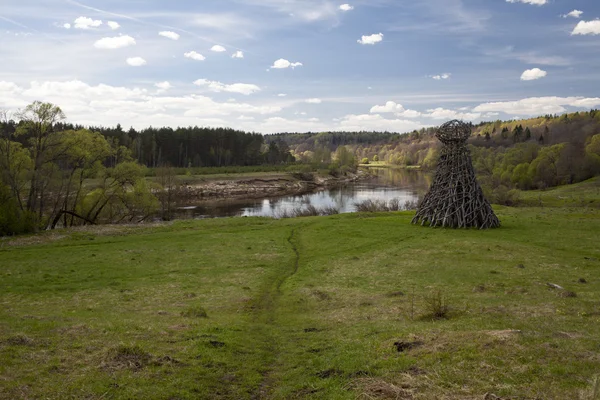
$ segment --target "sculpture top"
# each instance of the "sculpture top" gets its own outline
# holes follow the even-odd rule
[[[436,137],[445,144],[465,142],[471,134],[471,125],[459,120],[452,120],[441,125],[436,133]]]

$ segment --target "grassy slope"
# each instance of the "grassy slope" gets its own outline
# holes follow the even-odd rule
[[[481,399],[486,392],[509,398],[576,399],[600,368],[600,250],[597,240],[600,229],[600,211],[589,209],[499,209],[503,228],[491,231],[431,229],[410,225],[411,213],[361,214],[282,220],[246,218],[180,222],[167,226],[132,228],[102,228],[108,232],[79,231],[47,234],[3,243],[0,252],[0,398],[179,399],[309,398],[322,399],[388,398],[441,399]],[[426,300],[439,289],[452,307],[448,319],[431,320]],[[416,343],[413,348],[397,352],[394,342]],[[547,282],[560,285],[578,297],[565,297],[567,292],[549,288]]]
[[[572,185],[566,185],[544,190],[525,191],[521,192],[520,199],[522,203],[532,206],[561,207],[578,207],[583,206],[600,207],[600,177],[597,177]]]

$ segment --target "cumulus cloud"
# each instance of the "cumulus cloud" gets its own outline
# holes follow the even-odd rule
[[[396,113],[401,112],[405,110],[403,106],[393,101],[387,101],[385,105],[377,105],[373,106],[370,110],[371,113]]]
[[[234,52],[231,57],[233,58],[237,58],[240,59],[244,58],[244,56],[243,52],[238,50],[239,51]]]
[[[159,92],[163,92],[168,90],[173,87],[172,86],[168,81],[163,81],[165,82],[159,82],[154,85],[156,87],[159,89]]]
[[[161,36],[168,38],[172,40],[178,40],[180,37],[180,35],[174,32],[170,31],[162,31],[158,33]]]
[[[442,73],[444,74],[436,75],[431,75],[430,77],[435,80],[445,80],[450,78],[451,76],[451,74],[449,73]]]
[[[533,116],[549,114],[559,114],[566,111],[566,106],[581,108],[592,108],[600,106],[600,98],[568,97],[536,97],[528,98],[516,101],[502,102],[496,102],[484,103],[474,108],[473,111],[478,112],[502,112],[510,115],[529,116]]]
[[[354,9],[354,7],[348,4],[343,4],[339,6],[339,8],[340,10],[345,12],[350,11]]]
[[[397,103],[393,101],[387,101],[385,105],[377,105],[373,106],[370,110],[371,113],[394,113],[397,117],[412,118],[419,118],[422,114],[421,112],[404,108],[403,105]]]
[[[566,14],[563,14],[562,17],[565,18],[571,17],[576,18],[580,18],[583,13],[583,11],[577,10],[576,9]]]
[[[184,57],[194,60],[198,61],[202,61],[206,59],[202,54],[198,53],[195,51],[192,51],[184,53]]]
[[[538,68],[532,68],[534,69],[529,69],[524,71],[521,76],[520,79],[524,81],[536,80],[544,77],[547,76],[547,72]]]
[[[69,29],[71,28],[71,24],[70,23],[66,23],[62,25],[64,27],[62,28]]]
[[[128,65],[136,67],[142,66],[147,64],[146,60],[141,57],[134,57],[130,58],[126,58],[128,59],[126,61]]]
[[[225,52],[227,51],[226,48],[220,45],[213,45],[210,50],[214,52]]]
[[[306,99],[305,102],[311,104],[321,104],[322,102],[322,100],[318,98],[308,98],[310,99]]]
[[[356,41],[360,44],[367,45],[373,45],[377,43],[382,41],[384,36],[381,32],[377,34],[368,35],[368,36],[364,35],[358,40]]]
[[[79,29],[89,29],[98,27],[102,25],[102,21],[100,20],[94,20],[90,18],[81,16],[74,20],[74,28]]]
[[[570,35],[600,35],[600,20],[594,20],[592,21],[580,21],[574,29]]]
[[[285,97],[288,95],[284,93],[280,93],[276,96],[281,97]]]
[[[265,104],[259,105],[236,102],[218,102],[206,96],[194,94],[178,96],[168,96],[152,93],[144,89],[111,86],[102,84],[93,86],[81,81],[55,81],[39,82],[33,81],[27,86],[21,87],[11,82],[0,82],[0,108],[22,107],[37,99],[41,99],[60,105],[70,119],[84,125],[103,126],[120,124],[127,126],[133,126],[139,129],[150,125],[175,127],[190,125],[231,127],[237,116],[270,115],[281,111],[281,106]],[[249,128],[258,130],[259,126],[255,125]]]
[[[112,30],[116,30],[120,28],[120,24],[114,21],[108,21],[107,24]]]
[[[438,108],[426,110],[428,112],[422,115],[430,118],[443,120],[448,119],[454,119],[473,120],[477,119],[482,115],[478,112],[474,113],[468,113],[460,112],[453,110],[446,109],[439,107]]]
[[[195,85],[205,87],[214,92],[222,92],[239,93],[244,95],[248,95],[252,94],[261,90],[261,88],[256,85],[252,84],[239,83],[229,84],[224,84],[220,82],[216,81],[212,81],[204,79],[199,79],[194,82]]]
[[[541,6],[547,3],[547,0],[506,0],[506,2],[512,3],[516,3],[518,2],[528,4]]]
[[[282,69],[291,68],[293,69],[300,66],[303,66],[303,64],[299,62],[291,62],[285,59],[279,59],[274,62],[274,63],[270,68],[278,69]]]
[[[423,115],[421,112],[414,110],[412,110],[408,109],[396,114],[396,115],[407,118],[417,118],[422,116]]]
[[[131,46],[136,44],[135,40],[132,36],[124,35],[126,36],[107,37],[100,39],[94,43],[94,47],[101,49],[116,49]]]

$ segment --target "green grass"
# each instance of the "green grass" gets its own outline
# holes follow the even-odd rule
[[[596,177],[576,184],[561,186],[544,190],[524,191],[520,192],[520,203],[530,206],[555,207],[593,207],[600,208],[600,177]]]
[[[431,229],[410,225],[411,213],[352,214],[280,220],[245,218],[176,222],[172,224],[53,232],[0,241],[0,399],[63,398],[108,399],[371,399],[482,399],[487,392],[504,398],[577,399],[591,391],[593,377],[600,372],[600,210],[589,208],[496,208],[503,228],[488,231]],[[446,314],[432,317],[441,304]],[[565,290],[551,289],[546,283],[561,285]]]

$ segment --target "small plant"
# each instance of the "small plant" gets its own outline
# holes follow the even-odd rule
[[[448,304],[447,298],[444,294],[442,290],[439,289],[432,291],[429,295],[425,296],[425,307],[427,312],[425,316],[434,319],[447,319],[449,316],[450,308]]]
[[[208,318],[207,312],[206,311],[203,307],[197,306],[193,306],[182,312],[181,314],[183,317],[194,318]]]
[[[126,368],[136,370],[143,368],[148,365],[152,358],[150,354],[146,352],[140,347],[136,345],[132,346],[121,345],[109,351],[109,358],[104,366],[114,369],[121,369]]]

